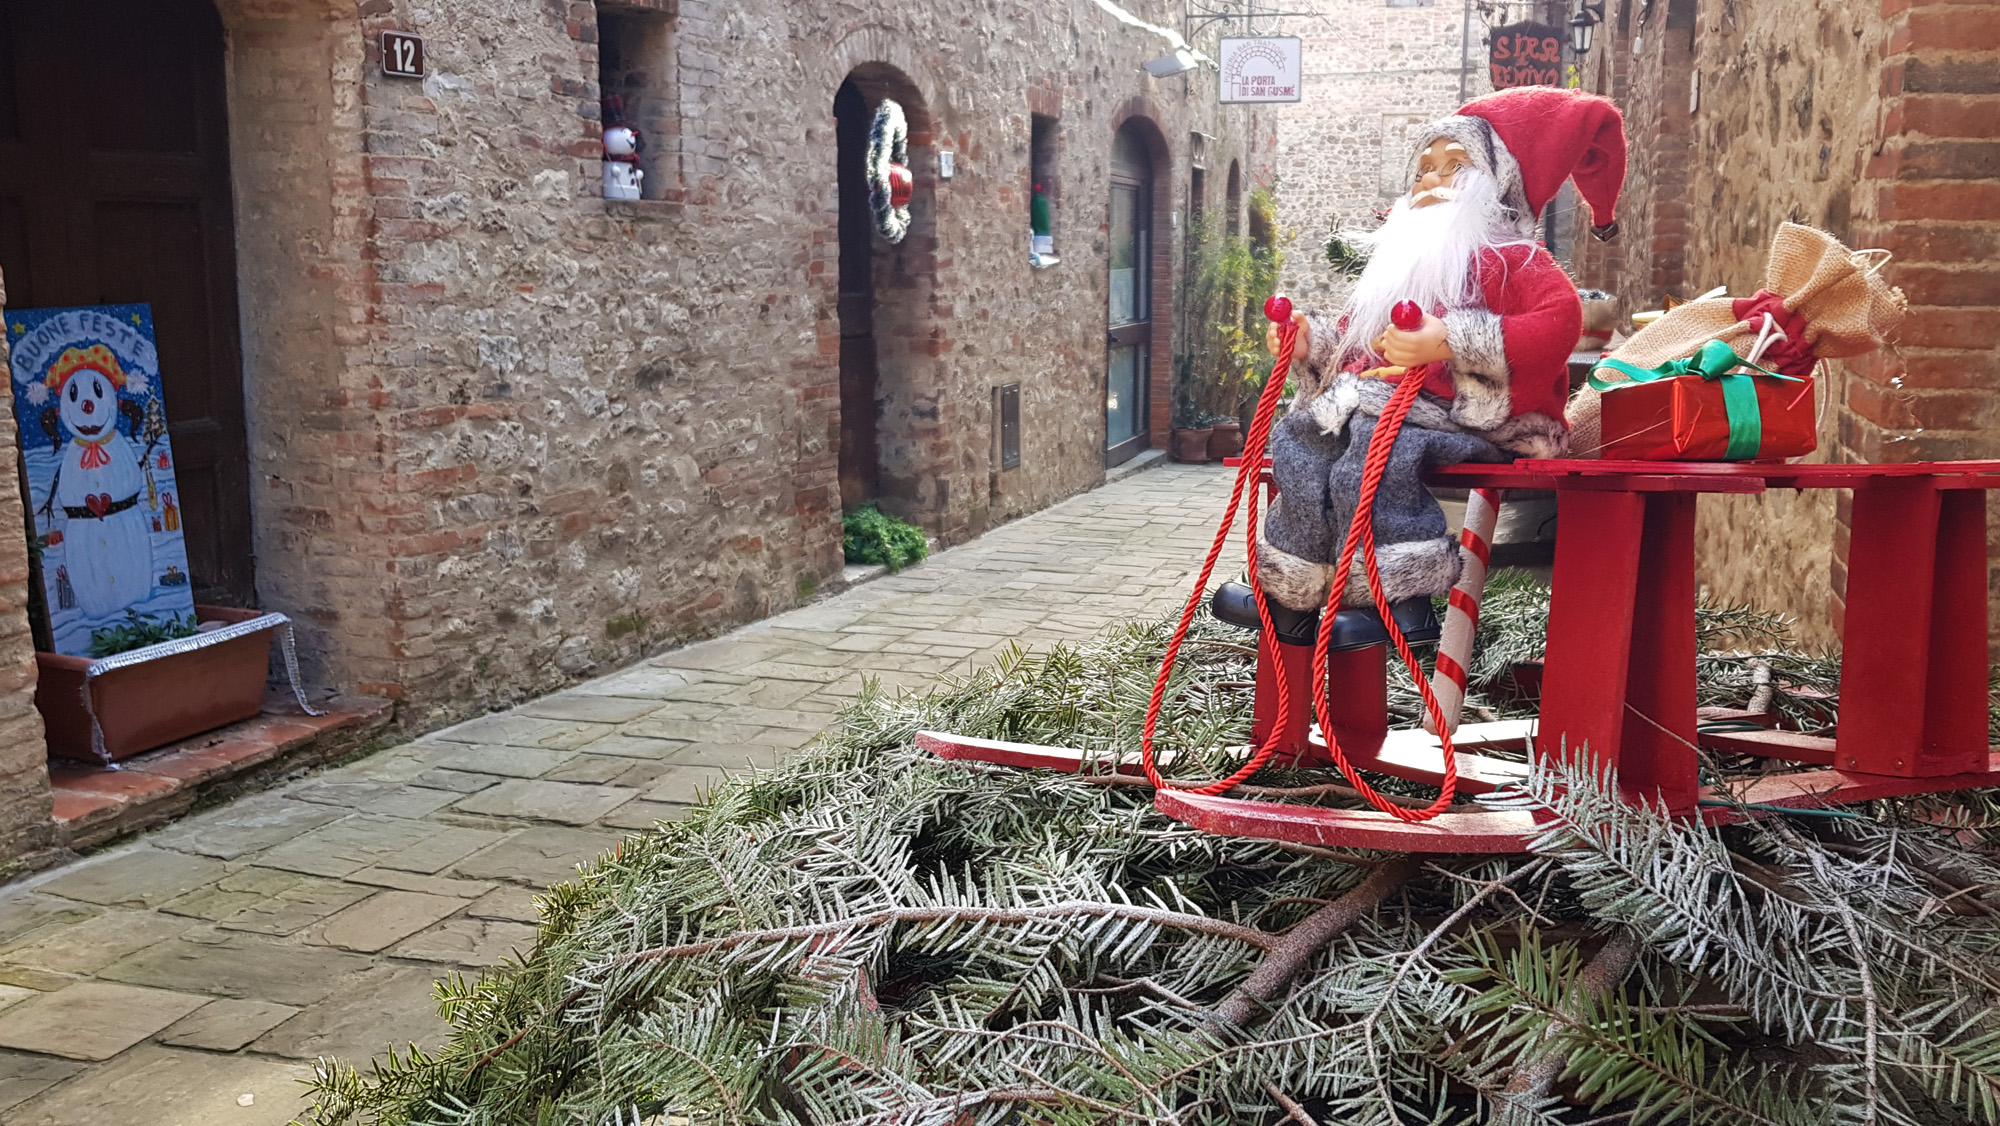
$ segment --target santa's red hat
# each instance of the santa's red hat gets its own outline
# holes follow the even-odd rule
[[[1497,179],[1503,198],[1533,222],[1568,179],[1573,179],[1598,228],[1613,227],[1615,207],[1626,169],[1626,143],[1620,111],[1607,98],[1552,86],[1531,86],[1504,90],[1466,102],[1456,115],[1436,121],[1417,143],[1419,151],[1437,138],[1446,137],[1465,145],[1475,165]]]

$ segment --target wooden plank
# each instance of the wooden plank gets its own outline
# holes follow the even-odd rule
[[[923,730],[914,737],[918,748],[943,759],[981,762],[1024,769],[1047,769],[1065,773],[1108,773],[1114,769],[1121,774],[1144,776],[1137,760],[1114,761],[1114,755],[1071,748],[984,739]],[[1163,765],[1170,760],[1170,754],[1160,755]]]
[[[1633,611],[1645,512],[1644,498],[1634,493],[1560,490],[1558,542],[1542,684],[1541,721],[1537,729],[1537,753],[1546,760],[1578,758],[1586,748],[1596,763],[1618,766],[1634,620]]]
[[[1160,791],[1154,802],[1161,813],[1209,833],[1344,848],[1358,848],[1424,854],[1512,854],[1524,852],[1540,829],[1532,813],[1526,811],[1477,809],[1445,812],[1426,822],[1407,822],[1374,810],[1345,810]]]
[[[2000,786],[2000,754],[1989,751],[1979,771],[1924,778],[1866,774],[1836,769],[1815,770],[1765,776],[1736,792],[1736,798],[1746,804],[1783,806],[1795,808],[1816,808],[1918,794]],[[1713,798],[1721,795],[1713,786],[1704,795]],[[1718,819],[1718,813],[1705,813],[1710,822]]]
[[[1832,738],[1813,736],[1791,731],[1764,730],[1748,732],[1703,732],[1697,741],[1703,749],[1728,754],[1744,754],[1816,765],[1832,766],[1834,759],[1836,742]]]
[[[1941,498],[1927,479],[1906,477],[1880,480],[1853,492],[1843,635],[1837,766],[1869,774],[1913,776],[1923,772],[1918,761],[1924,733],[1921,712],[1926,696]],[[1984,615],[1983,597],[1977,611]]]

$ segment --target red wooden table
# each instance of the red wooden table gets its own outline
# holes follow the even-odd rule
[[[1693,536],[1696,498],[1703,493],[1753,494],[1770,489],[1852,488],[1853,492],[1837,739],[1820,741],[1774,733],[1767,739],[1736,739],[1728,749],[1826,765],[1815,784],[1844,791],[1864,781],[1850,775],[1934,780],[1992,770],[1987,741],[1987,582],[1984,489],[2000,487],[2000,461],[1888,465],[1704,463],[1531,460],[1505,465],[1462,464],[1432,472],[1434,485],[1555,490],[1558,498],[1558,534],[1537,750],[1544,755],[1567,754],[1587,743],[1594,758],[1615,767],[1623,790],[1687,811],[1697,803]],[[1901,794],[1953,786],[1889,786]],[[1796,795],[1798,775],[1781,789]]]

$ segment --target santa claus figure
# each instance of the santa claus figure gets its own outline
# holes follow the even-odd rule
[[[1369,252],[1368,262],[1344,308],[1330,315],[1295,315],[1298,395],[1273,434],[1271,452],[1280,495],[1268,515],[1259,549],[1259,577],[1287,640],[1310,639],[1309,617],[1327,602],[1377,419],[1401,379],[1423,381],[1377,492],[1373,521],[1382,578],[1398,622],[1413,640],[1433,640],[1439,631],[1429,600],[1450,590],[1461,569],[1460,548],[1421,478],[1426,468],[1463,461],[1564,456],[1569,444],[1563,409],[1568,389],[1567,359],[1581,335],[1582,309],[1575,285],[1535,238],[1541,213],[1566,179],[1574,179],[1602,239],[1616,233],[1612,215],[1626,166],[1622,117],[1607,99],[1552,87],[1528,87],[1478,98],[1422,131],[1408,171],[1410,187],[1377,230],[1344,236]],[[1379,618],[1369,612],[1338,615],[1332,644],[1353,649],[1386,639]],[[1374,606],[1358,561],[1340,601],[1346,607]],[[1391,311],[1408,300],[1424,312],[1417,328],[1396,328]]]

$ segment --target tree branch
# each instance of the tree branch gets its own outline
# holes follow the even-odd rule
[[[1496,1126],[1512,1126],[1529,1121],[1530,1109],[1548,1097],[1568,1058],[1546,1048],[1547,1042],[1554,1038],[1558,1025],[1552,1024],[1544,1035],[1542,1049],[1529,1054],[1515,1067],[1497,1103],[1493,1120]],[[1561,1023],[1575,1024],[1591,1006],[1594,999],[1619,986],[1631,968],[1639,946],[1635,931],[1621,926],[1578,974],[1559,1014]]]
[[[1084,901],[1069,901],[1033,907],[917,907],[888,909],[846,919],[789,927],[741,931],[709,940],[643,950],[620,956],[616,961],[626,963],[695,956],[754,943],[781,942],[899,924],[946,921],[1007,924],[1059,918],[1092,917],[1120,918],[1233,940],[1268,951],[1281,944],[1278,936],[1259,929],[1200,915],[1119,903]]]
[[[1417,874],[1420,865],[1408,855],[1388,859],[1358,885],[1333,902],[1308,916],[1267,947],[1267,956],[1238,988],[1220,1003],[1215,1011],[1221,1020],[1240,1026],[1246,1025],[1285,988],[1312,957],[1358,921],[1375,910],[1382,900]]]

